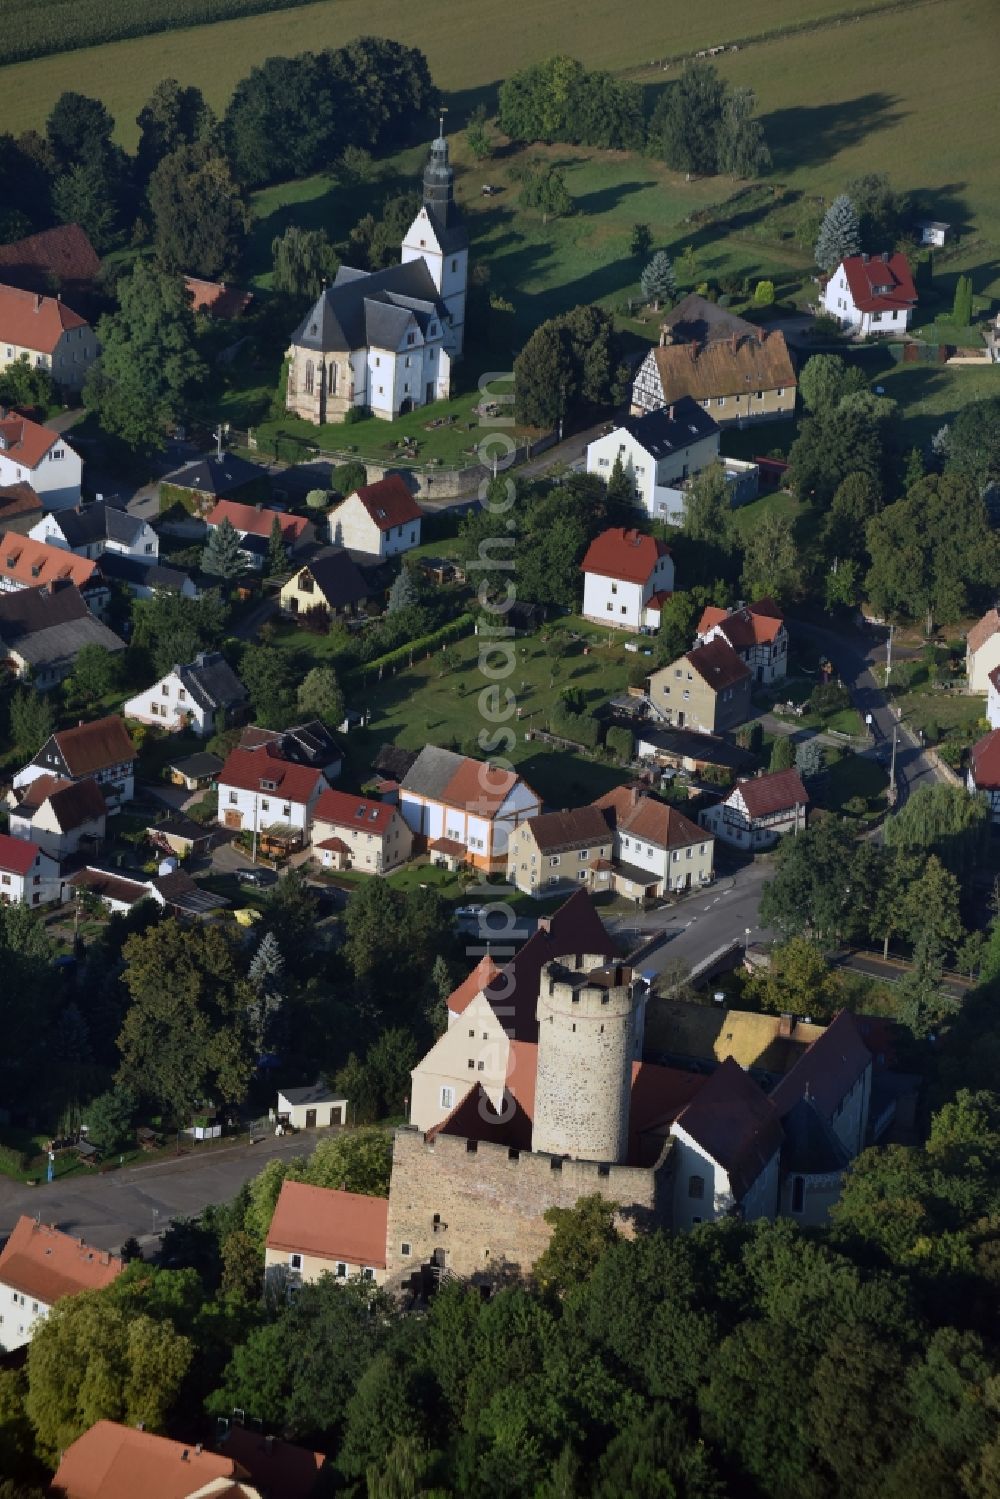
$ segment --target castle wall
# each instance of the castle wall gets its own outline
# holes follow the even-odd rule
[[[462,1278],[498,1279],[514,1270],[527,1273],[548,1244],[552,1230],[544,1220],[544,1211],[553,1206],[572,1208],[582,1196],[597,1194],[621,1206],[620,1225],[624,1233],[666,1225],[669,1220],[670,1145],[655,1169],[603,1165],[590,1161],[570,1161],[446,1135],[427,1137],[409,1127],[395,1133],[387,1235],[387,1285],[397,1286],[422,1265],[438,1262]]]

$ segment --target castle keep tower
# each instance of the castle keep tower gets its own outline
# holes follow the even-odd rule
[[[627,1157],[632,1067],[640,1052],[644,1014],[645,985],[627,966],[611,964],[604,957],[584,954],[549,963],[542,970],[536,1014],[539,1026],[532,1151],[608,1163],[623,1163]]]

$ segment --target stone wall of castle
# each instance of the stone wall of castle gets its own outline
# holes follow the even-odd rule
[[[668,1224],[671,1194],[669,1142],[655,1170],[569,1160],[441,1134],[429,1137],[407,1127],[395,1134],[387,1236],[387,1285],[397,1286],[421,1265],[438,1263],[464,1279],[495,1280],[514,1270],[526,1274],[548,1244],[552,1230],[543,1217],[549,1206],[572,1208],[581,1197],[597,1194],[619,1205],[622,1232]]]

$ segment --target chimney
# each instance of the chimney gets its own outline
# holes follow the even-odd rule
[[[870,257],[868,253],[862,253],[861,258],[863,266],[869,264]]]
[[[778,1032],[779,1037],[787,1039],[791,1037],[794,1026],[794,1018],[792,1014],[788,1012],[783,1012],[780,1017]]]
[[[668,418],[672,423],[675,418],[675,408],[673,404],[671,404],[668,409]]]
[[[642,787],[636,783],[632,783],[628,788],[629,802],[630,808],[635,808],[643,793]]]
[[[890,253],[887,251],[882,251],[881,258],[884,264],[888,264],[890,257]]]
[[[738,351],[739,343],[739,337],[737,333],[733,333],[730,340],[732,353],[735,356]]]
[[[189,1461],[189,1449],[183,1448],[181,1455],[181,1461],[185,1462]]]
[[[195,1451],[196,1455],[201,1455],[203,1450],[203,1444],[199,1442],[200,1443],[196,1444]]]
[[[551,931],[551,919],[548,915],[538,918],[536,928],[538,932],[542,932],[549,935]]]
[[[34,312],[39,312],[41,308],[43,300],[43,296],[40,294],[36,294]]]
[[[666,325],[662,325],[660,335],[660,347],[671,347],[674,341],[674,335],[671,329]]]

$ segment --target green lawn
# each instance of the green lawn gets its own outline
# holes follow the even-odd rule
[[[958,411],[966,404],[1000,394],[1000,366],[943,366],[899,363],[880,375],[876,383],[884,385],[885,393],[900,404],[905,443],[925,445],[942,425],[953,420]]]
[[[852,754],[846,754],[828,764],[825,777],[825,789],[821,796],[820,805],[841,815],[854,815],[845,811],[847,802],[861,796],[869,805],[865,818],[875,817],[885,808],[885,793],[888,783],[888,774],[874,759]]]
[[[961,693],[916,690],[894,695],[894,703],[901,708],[904,719],[912,728],[923,729],[930,725],[936,726],[943,739],[955,732],[961,737],[972,737],[981,725],[983,734],[988,731],[985,700],[982,696],[968,696]]]

